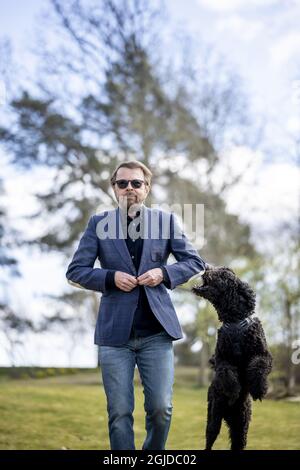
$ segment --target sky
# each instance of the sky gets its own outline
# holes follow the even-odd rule
[[[289,140],[286,135],[298,135],[300,127],[300,0],[222,0],[165,0],[170,16],[170,29],[189,33],[200,41],[205,40],[216,48],[241,76],[250,98],[252,108],[266,120],[266,140],[270,148],[280,145],[288,150]],[[243,219],[251,224],[255,238],[270,243],[264,234],[269,233],[276,224],[298,216],[299,210],[299,168],[290,160],[288,151],[270,160],[265,150],[251,150],[245,146],[231,150],[224,158],[232,173],[239,172],[250,163],[250,168],[246,171],[240,184],[227,194],[226,201],[229,210],[240,215]],[[55,256],[41,257],[37,252],[29,253],[20,249],[18,254],[24,278],[15,281],[10,298],[29,316],[37,317],[46,304],[39,296],[44,293],[58,293],[65,284],[64,267],[60,258]],[[40,0],[0,0],[0,38],[6,37],[11,40],[15,59],[30,74],[35,64],[31,49],[34,41],[38,15],[48,2]],[[31,212],[36,206],[32,190],[38,190],[37,184],[43,188],[49,179],[47,171],[37,174],[23,175],[5,166],[5,203],[12,223],[15,227],[28,232],[41,229],[38,223],[30,228],[21,219],[22,215]],[[91,336],[89,341],[85,341],[84,351],[79,349],[74,356],[74,364],[83,366],[94,365],[95,349]],[[40,365],[46,365],[49,355],[44,349],[43,355],[39,355]],[[5,364],[7,360],[4,352],[0,350],[0,365]],[[56,356],[57,365],[62,365],[63,355]],[[188,317],[188,312],[180,312],[182,321]],[[216,174],[216,185],[218,185],[218,174]]]

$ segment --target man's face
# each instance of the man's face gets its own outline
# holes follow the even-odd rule
[[[149,191],[149,186],[143,183],[140,188],[133,188],[130,182],[127,187],[124,189],[119,188],[117,184],[114,185],[114,190],[118,203],[123,207],[122,202],[127,201],[127,209],[134,204],[139,204],[143,203],[147,196]],[[141,168],[130,169],[125,167],[121,167],[117,172],[116,176],[116,180],[133,180],[135,179],[145,181],[144,174]]]

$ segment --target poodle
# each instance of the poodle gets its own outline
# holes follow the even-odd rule
[[[251,417],[251,401],[250,396],[255,400],[261,400],[267,394],[267,377],[272,367],[272,356],[268,350],[265,335],[260,320],[252,316],[255,308],[255,293],[246,282],[241,281],[232,270],[226,267],[213,267],[206,264],[206,270],[202,276],[203,284],[193,286],[192,292],[210,301],[217,311],[218,317],[222,325],[219,329],[215,353],[209,362],[216,373],[208,390],[208,408],[206,434],[206,450],[211,450],[220,430],[223,418],[229,429],[231,450],[241,450],[246,447],[248,430]]]

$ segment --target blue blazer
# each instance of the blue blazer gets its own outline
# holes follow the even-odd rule
[[[168,273],[170,281],[170,288],[173,289],[201,271],[205,270],[205,263],[198,254],[179,227],[174,214],[157,209],[150,209],[142,204],[143,228],[143,248],[138,272],[132,261],[124,238],[121,220],[120,207],[91,217],[72,260],[67,269],[66,276],[70,284],[102,293],[95,332],[95,345],[120,346],[128,341],[138,300],[140,286],[136,286],[131,292],[113,289],[106,289],[105,282],[107,271],[111,269],[126,272],[134,276],[138,276],[151,269],[164,266]],[[181,339],[183,335],[174,307],[165,285],[162,283],[154,287],[144,286],[150,306],[154,314],[169,335],[175,340]],[[112,236],[103,237],[103,227],[108,221],[115,230]],[[155,226],[153,221],[159,221],[159,233],[152,234],[151,227]],[[172,264],[166,264],[170,254],[178,261]],[[94,268],[94,264],[97,257],[100,263],[101,268]]]

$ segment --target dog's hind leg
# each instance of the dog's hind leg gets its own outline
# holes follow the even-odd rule
[[[207,415],[206,438],[206,446],[205,450],[211,450],[214,443],[220,431],[222,422],[222,408],[218,399],[215,398],[212,390],[210,386],[208,393],[208,411]]]
[[[246,447],[248,430],[251,417],[251,402],[248,396],[246,399],[237,403],[231,407],[231,413],[224,417],[224,418],[229,428],[229,432],[231,444],[231,450],[242,450]]]

